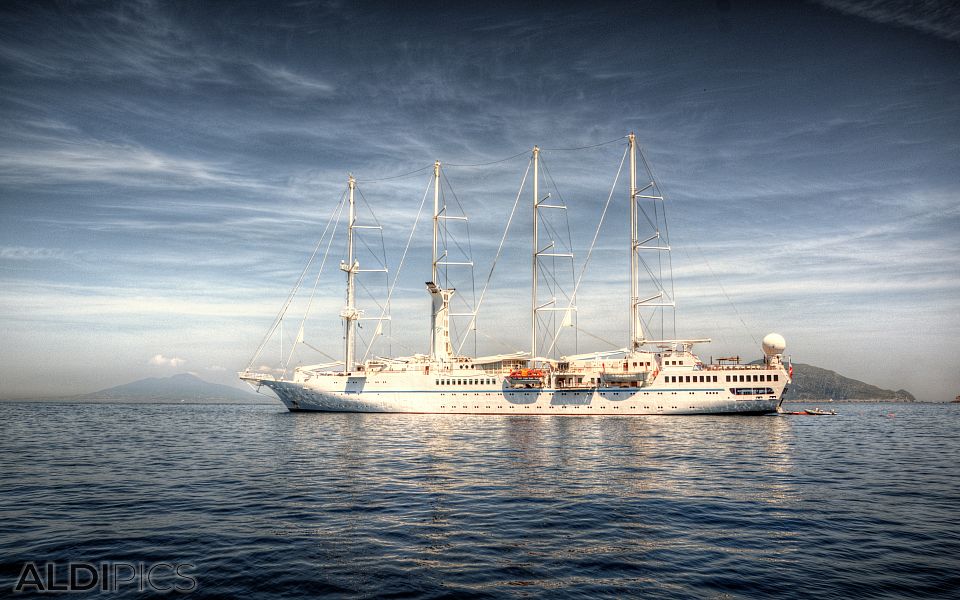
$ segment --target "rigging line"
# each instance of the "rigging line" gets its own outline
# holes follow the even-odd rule
[[[368,201],[366,199],[361,189],[357,186],[356,190],[359,194],[361,200],[366,207],[375,224],[380,227],[381,225],[376,215]]]
[[[359,193],[361,200],[372,218],[373,222],[379,227],[381,243],[383,251],[382,255],[376,254],[365,240],[363,236],[357,238],[370,252],[371,255],[380,265],[385,270],[387,269],[385,247],[383,236],[383,227],[372,208],[366,199],[361,189],[357,188],[357,192]],[[382,256],[384,260],[379,259]]]
[[[572,233],[570,224],[569,211],[565,209],[564,214],[564,220],[567,231],[567,248],[571,255],[575,254]],[[568,206],[560,190],[547,166],[546,161],[543,161],[541,156],[541,163],[545,172],[558,196],[560,203],[564,206]],[[574,281],[576,276],[575,261],[571,258],[570,262],[571,276],[570,282]],[[554,240],[560,237],[558,233],[548,221],[542,221],[546,228],[553,231]],[[552,262],[556,265],[556,256]],[[556,284],[559,288],[559,283]],[[571,303],[573,302],[571,296]]]
[[[571,296],[571,300],[576,297],[584,275],[591,258],[605,218],[611,202],[630,147],[625,147],[622,158],[609,193],[596,230],[575,285]],[[552,352],[559,336],[559,330],[554,339],[546,353]],[[568,305],[567,310],[572,309],[572,300]]]
[[[500,338],[496,338],[489,335],[483,332],[476,328],[476,333],[501,346],[511,352],[515,351],[514,347],[511,346]]]
[[[541,156],[541,164],[543,165],[544,171],[557,194],[561,205],[568,206],[548,167],[546,163]],[[569,209],[564,211],[564,220],[567,231],[567,245],[570,255],[575,254],[571,226],[570,227]],[[575,262],[572,258],[570,262],[571,274],[571,280],[573,282],[576,275]],[[554,231],[554,238],[561,237]],[[552,228],[545,220],[544,224]],[[611,143],[618,140],[614,140],[606,143]],[[557,261],[554,258],[554,263]]]
[[[470,236],[469,220],[464,209],[455,191],[443,171],[441,169],[441,176],[446,184],[452,196],[461,216],[463,216],[466,229],[467,247],[465,251],[456,234],[449,231],[449,226],[445,220],[444,224],[445,236],[445,247],[447,244],[447,239],[452,240],[466,260],[472,260],[472,248]],[[446,215],[447,205],[445,201],[444,206]]]
[[[617,347],[617,344],[594,334],[593,334],[586,330],[582,329],[575,325],[575,330],[580,333],[582,333],[597,340],[601,342],[609,345],[615,348]]]
[[[391,298],[400,276],[403,264],[410,247],[429,193],[432,182],[432,177],[425,190],[412,228],[394,276],[393,284],[389,286],[387,297],[384,303],[384,310],[381,314],[378,322],[382,323],[384,319],[386,310],[390,305]],[[367,347],[361,362],[365,362],[374,344],[371,342]],[[400,342],[391,337],[391,341],[396,341],[399,345],[404,346]]]
[[[560,190],[552,176],[548,168],[543,156],[541,155],[540,159],[540,163],[547,177],[550,181],[553,188],[556,192],[561,203],[566,207],[566,203],[562,196]]]
[[[532,163],[532,158],[530,158],[522,179],[515,201],[510,214],[502,237],[490,269],[473,313],[469,328],[475,327],[476,319],[493,275],[497,262],[501,255],[511,224],[516,212],[525,183],[527,179]],[[456,353],[459,355],[464,343],[465,339],[461,341]]]
[[[573,151],[594,148],[614,143],[627,138],[627,136],[621,136],[619,137],[608,141],[586,146],[567,148],[541,148],[541,151]]]
[[[306,273],[313,261],[323,241],[323,235],[325,235],[330,223],[342,205],[346,196],[346,190],[343,191],[337,206],[332,213],[322,236],[318,241],[316,246],[307,263],[301,273],[297,281],[289,293],[284,303],[257,349],[247,365],[246,370],[249,370],[252,366],[259,358],[269,340],[278,327],[301,285],[304,277]]]
[[[341,360],[334,357],[319,349],[305,341],[302,341],[303,344],[322,355],[325,358],[331,361],[342,364]]]
[[[471,277],[471,295],[468,302],[465,292],[454,297],[454,304],[465,306],[465,312],[473,313],[476,302],[476,293],[475,270],[473,265],[472,244],[470,232],[470,223],[462,204],[445,172],[441,169],[440,174],[460,214],[463,218],[466,234],[466,250],[462,245],[457,235],[450,230],[448,221],[444,220],[443,229],[444,249],[446,253],[449,249],[449,242],[452,241],[469,265],[461,265],[469,268]],[[452,334],[451,339],[459,339],[463,342],[468,338],[471,330],[470,323],[465,330],[461,339],[455,319],[451,319]],[[445,285],[449,287],[449,265],[444,265],[444,272],[446,279]],[[450,207],[446,201],[446,194],[444,191],[444,215]],[[476,336],[474,336],[474,355],[476,355]],[[457,354],[463,348],[462,342],[458,349]]]
[[[759,345],[759,343],[752,331],[747,325],[736,306],[725,290],[719,278],[715,273],[705,255],[699,245],[694,242],[694,246],[700,254],[704,262],[719,286],[721,291],[733,309],[738,318],[751,337],[755,344]]]
[[[402,349],[408,351],[412,356],[418,352],[417,349],[411,347],[403,343],[396,338],[389,334],[385,333],[384,334],[381,329],[381,337],[387,338],[391,343],[395,343]],[[373,356],[374,359],[380,358],[382,357],[377,356]]]
[[[484,163],[468,164],[459,164],[445,163],[444,166],[448,167],[465,168],[486,166],[508,161],[524,155],[529,154],[529,150],[524,150],[524,151],[508,157]]]
[[[648,161],[642,147],[638,144],[639,153],[645,169],[655,187],[656,194],[662,198],[661,204],[664,205],[663,215],[664,233],[664,238],[667,246],[670,246],[669,232],[669,228],[665,208],[666,193],[664,191],[659,179],[654,171],[652,166]],[[670,274],[671,290],[671,296],[673,299],[675,291],[672,270],[672,253],[667,251],[667,267]],[[676,338],[676,309],[672,313],[674,336]]]
[[[333,228],[326,247],[306,308],[298,329],[298,338],[302,341],[302,334],[304,330],[306,321],[309,317],[319,284],[320,278],[322,274],[329,256],[330,252],[340,221],[341,214],[346,203],[342,200],[331,219],[333,223]],[[296,345],[296,343],[294,343],[288,356],[287,361],[287,365],[292,359]],[[329,221],[327,227],[329,227]]]
[[[367,242],[363,238],[363,236],[359,236],[354,238],[357,240],[369,251],[370,255],[373,259],[377,263],[385,270],[387,269],[385,258],[385,254],[383,261],[377,254]]]
[[[366,184],[375,183],[407,177],[414,175],[433,167],[432,163],[424,167],[399,175],[383,177],[374,179],[364,180],[357,179],[356,182]]]
[[[370,300],[375,304],[382,310],[384,310],[384,305],[381,305],[376,299],[376,298],[366,285],[363,284],[362,280],[358,278],[356,281],[367,295]]]

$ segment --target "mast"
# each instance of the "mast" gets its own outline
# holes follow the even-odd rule
[[[438,259],[439,217],[440,206],[439,205],[439,191],[440,161],[436,160],[434,166],[434,199],[433,222],[432,267],[432,276],[431,281],[438,283]]]
[[[351,372],[355,367],[355,325],[359,315],[355,305],[355,275],[359,269],[359,263],[354,257],[354,241],[355,207],[354,194],[356,179],[350,174],[348,178],[349,194],[349,205],[347,235],[347,262],[341,261],[340,269],[347,273],[346,300],[346,305],[341,312],[345,327],[344,366],[346,372]]]
[[[450,338],[450,331],[449,322],[450,318],[449,301],[455,293],[455,289],[443,289],[437,284],[439,273],[438,266],[443,258],[438,255],[439,247],[439,222],[441,218],[447,218],[445,214],[441,217],[441,210],[446,213],[446,206],[441,209],[439,195],[441,162],[437,160],[434,165],[434,201],[433,224],[432,263],[432,280],[426,283],[432,302],[430,344],[431,360],[448,361],[453,357],[453,350]],[[451,264],[445,260],[443,264]]]
[[[533,151],[533,213],[532,236],[533,249],[532,258],[532,284],[531,307],[531,359],[536,357],[537,310],[538,259],[539,248],[538,245],[538,215],[539,193],[538,184],[539,156],[540,150],[538,146],[534,146]]]
[[[639,287],[638,274],[640,243],[638,231],[638,216],[636,170],[636,142],[635,135],[632,131],[628,136],[630,156],[630,256],[630,340],[629,347],[631,351],[638,351],[644,339],[639,313]]]

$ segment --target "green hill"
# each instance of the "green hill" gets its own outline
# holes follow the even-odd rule
[[[805,364],[794,364],[793,382],[784,397],[784,401],[797,401],[830,399],[839,400],[862,400],[902,402],[916,402],[915,397],[906,390],[895,390],[883,389],[865,382],[845,377],[833,371]]]

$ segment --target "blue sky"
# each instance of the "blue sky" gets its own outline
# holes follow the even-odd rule
[[[189,371],[226,384],[245,366],[308,257],[352,171],[385,227],[389,266],[395,268],[427,182],[427,174],[376,182],[432,164],[479,164],[527,152],[534,144],[555,149],[592,145],[635,131],[667,194],[678,306],[678,335],[714,338],[701,354],[756,356],[758,339],[772,330],[784,334],[794,361],[814,364],[885,387],[908,389],[924,400],[947,400],[960,392],[960,232],[960,16],[946,3],[829,1],[824,3],[642,2],[585,8],[559,3],[461,8],[452,3],[412,9],[330,2],[257,3],[6,3],[0,19],[0,397],[81,393],[139,378]],[[528,160],[525,155],[484,168],[446,167],[446,175],[469,217],[478,285],[482,284]],[[528,348],[529,205],[523,203],[480,322],[479,352]],[[622,142],[580,152],[543,151],[572,219],[575,249],[581,261],[622,155]],[[579,299],[581,328],[624,344],[622,218],[603,229],[588,288]],[[427,235],[412,249],[394,299],[393,351],[427,350]],[[319,306],[331,311],[307,337],[312,345],[339,355],[341,279],[334,268],[321,284]]]

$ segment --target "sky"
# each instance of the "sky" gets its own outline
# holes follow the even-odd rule
[[[0,13],[0,398],[80,394],[142,378],[190,371],[210,381],[239,385],[235,374],[246,367],[315,247],[352,174],[363,195],[360,220],[384,226],[364,233],[364,249],[384,250],[390,278],[395,274],[436,160],[444,163],[445,198],[470,219],[456,238],[469,246],[476,284],[460,279],[461,298],[474,297],[484,285],[535,143],[551,174],[541,187],[565,204],[575,258],[568,272],[579,273],[622,157],[626,134],[634,131],[665,192],[675,286],[677,336],[713,339],[696,350],[703,356],[759,357],[759,339],[773,330],[785,336],[792,361],[817,365],[885,388],[909,390],[921,400],[945,401],[960,393],[960,12],[948,2],[823,1],[767,3],[730,1],[706,2],[416,4],[315,2],[6,2]],[[529,349],[531,191],[527,186],[478,319],[478,335],[464,349],[480,354]],[[623,347],[627,343],[625,200],[613,200],[578,298],[578,351]],[[389,333],[373,353],[427,352],[430,223],[420,222],[394,290]],[[341,354],[342,229],[333,242],[303,341],[335,358]],[[289,351],[299,320],[290,315],[253,367],[280,368],[280,343]],[[371,272],[359,301],[371,316],[392,280]],[[294,362],[325,362],[307,346],[298,349]]]

